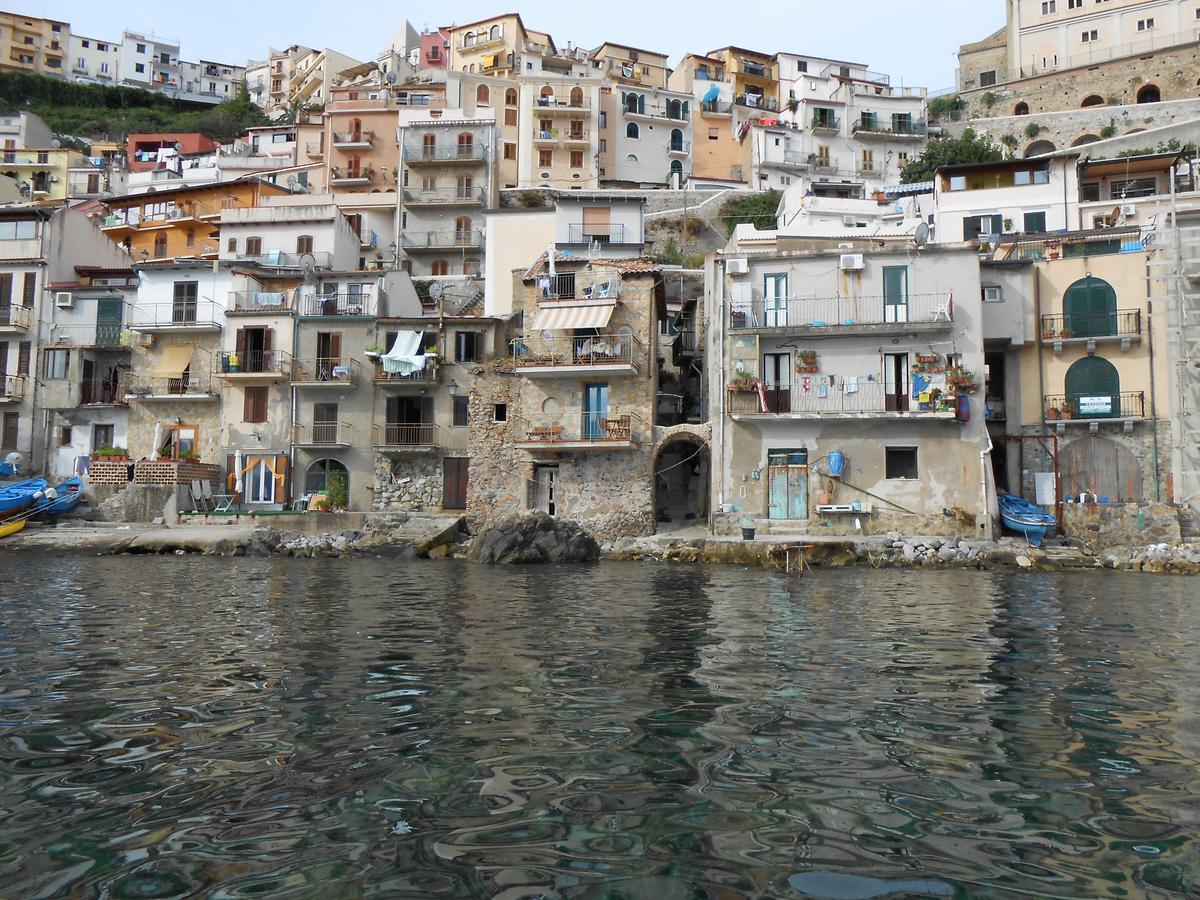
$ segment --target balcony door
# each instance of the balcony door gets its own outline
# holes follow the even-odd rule
[[[883,283],[884,323],[904,323],[909,321],[908,266],[884,266],[883,271]]]
[[[609,242],[611,233],[611,207],[584,207],[582,211],[583,217],[583,232],[586,242]]]
[[[788,286],[788,277],[786,273],[773,273],[764,275],[764,326],[771,328],[786,327],[788,323],[788,304],[787,300]]]
[[[1114,365],[1103,357],[1092,356],[1079,359],[1068,369],[1065,378],[1066,399],[1072,414],[1081,418],[1109,418],[1122,416],[1122,411],[1119,373]]]
[[[238,328],[236,335],[235,352],[239,360],[242,372],[259,373],[270,371],[272,359],[272,330],[265,327]]]
[[[581,433],[584,440],[598,440],[604,437],[608,414],[608,403],[609,387],[607,383],[593,383],[584,385],[584,390]]]
[[[1063,302],[1064,318],[1064,329],[1069,337],[1088,337],[1117,335],[1117,308],[1115,291],[1110,284],[1102,279],[1089,276],[1072,284],[1065,293]]]
[[[884,369],[885,411],[905,412],[909,411],[909,358],[907,353],[889,353],[884,355]]]
[[[97,300],[96,333],[96,344],[108,346],[119,344],[120,334],[123,323],[123,300],[119,297],[105,297]]]
[[[333,368],[341,365],[341,352],[342,336],[340,332],[317,332],[317,353],[316,366],[319,380],[329,380]]]
[[[778,414],[791,412],[790,405],[792,362],[791,352],[763,354],[763,382],[765,390],[766,412]]]
[[[338,438],[338,416],[339,408],[337,403],[315,403],[313,407],[313,418],[312,437],[313,443],[324,444],[336,443]]]

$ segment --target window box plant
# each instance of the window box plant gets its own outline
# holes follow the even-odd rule
[[[93,458],[97,461],[120,462],[125,462],[129,460],[128,452],[126,448],[112,445],[106,445],[99,448],[96,452]]]

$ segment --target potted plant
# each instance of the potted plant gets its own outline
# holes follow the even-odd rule
[[[741,518],[741,528],[743,541],[753,541],[755,538],[756,530],[753,519],[748,516]]]
[[[1068,339],[1073,337],[1073,331],[1070,329],[1064,327],[1059,331],[1058,336],[1061,339]]]
[[[1055,421],[1059,419],[1060,415],[1059,409],[1056,404],[1050,404],[1047,408],[1046,413],[1047,419],[1051,421]]]
[[[1064,420],[1071,420],[1073,417],[1073,410],[1070,401],[1065,401],[1060,408],[1060,418]]]
[[[200,457],[198,453],[194,451],[190,451],[180,455],[180,461],[199,463]]]
[[[108,461],[112,462],[127,461],[129,458],[127,449],[123,447],[111,445],[106,445],[99,448],[94,456],[97,461]]]
[[[439,354],[436,344],[426,347],[424,351],[424,355],[428,357],[432,357],[436,358]]]
[[[730,390],[747,392],[756,390],[758,383],[756,378],[751,374],[747,372],[737,372],[731,380],[730,385]]]

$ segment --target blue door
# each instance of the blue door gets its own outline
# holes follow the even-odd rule
[[[585,385],[584,391],[581,434],[584,440],[599,440],[604,437],[608,415],[608,383],[593,383]]]

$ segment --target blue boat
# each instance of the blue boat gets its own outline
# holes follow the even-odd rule
[[[83,486],[82,479],[78,477],[73,477],[55,486],[57,497],[48,503],[43,502],[42,498],[38,498],[39,503],[38,512],[46,512],[56,515],[68,512],[76,507],[83,498]]]
[[[1054,516],[1044,512],[1041,508],[1016,495],[1001,493],[998,499],[1003,525],[1008,529],[1025,537],[1031,546],[1040,547],[1047,532],[1056,527],[1057,521]]]
[[[34,479],[20,482],[0,488],[0,514],[3,514],[20,510],[34,503],[34,494],[45,489],[47,485],[46,479]]]
[[[10,477],[16,474],[15,467],[10,463],[4,461],[0,461],[0,477]]]

